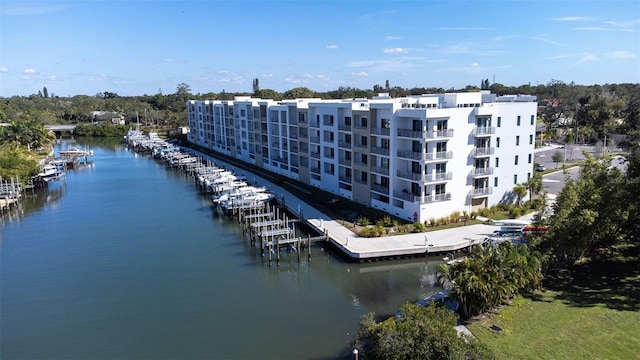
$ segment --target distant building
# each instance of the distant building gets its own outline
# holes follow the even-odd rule
[[[237,96],[233,101],[193,100],[186,102],[190,131],[187,137],[190,142],[261,167],[410,221],[423,221],[450,215],[454,211],[470,211],[515,199],[511,189],[532,176],[537,102],[534,96],[497,96],[487,91],[467,93],[449,93],[392,98],[385,93],[370,99],[335,100],[299,99],[278,101]]]

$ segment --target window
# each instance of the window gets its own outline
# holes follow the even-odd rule
[[[521,122],[521,116],[517,116],[517,126],[520,126]]]
[[[497,156],[495,159],[495,167],[498,168],[499,166],[499,159]]]
[[[436,195],[445,194],[446,192],[446,184],[436,184],[435,187],[435,193]]]
[[[500,139],[498,136],[496,139],[496,147],[499,148],[500,146]]]
[[[501,117],[497,117],[497,127],[501,127]]]
[[[529,135],[529,144],[533,144],[533,135]]]
[[[519,146],[519,142],[520,138],[519,136],[516,136],[516,146]]]
[[[534,125],[535,119],[534,120],[534,115],[531,115],[530,124],[530,125]]]
[[[518,165],[519,156],[517,155],[515,155],[515,165]]]
[[[528,163],[530,164],[532,161],[532,154],[528,154]]]
[[[517,174],[515,174],[514,177],[514,184],[517,184]]]
[[[494,177],[494,187],[498,187],[498,177]]]

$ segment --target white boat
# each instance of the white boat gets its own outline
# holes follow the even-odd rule
[[[77,147],[71,147],[66,150],[60,150],[59,153],[62,156],[68,156],[66,157],[73,156],[92,156],[93,154],[93,150],[84,150]]]

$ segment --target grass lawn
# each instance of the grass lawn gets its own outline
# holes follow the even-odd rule
[[[640,267],[637,255],[608,261],[600,260],[580,264],[550,280],[545,289],[528,298],[518,298],[513,304],[468,325],[473,334],[493,351],[498,359],[640,359]],[[496,331],[489,328],[495,324],[503,330]]]

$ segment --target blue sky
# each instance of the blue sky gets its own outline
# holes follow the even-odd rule
[[[259,78],[260,88],[282,91],[302,86],[318,91],[334,90],[341,86],[369,89],[388,80],[391,86],[459,88],[469,85],[479,85],[482,78],[511,86],[545,84],[553,79],[585,85],[629,82],[640,83],[640,1],[517,1],[375,1],[190,1],[96,0],[74,1],[0,0],[0,96],[30,95],[46,86],[49,92],[64,96],[108,91],[126,95],[173,93],[180,82],[190,84],[193,93],[252,91],[252,78]]]

